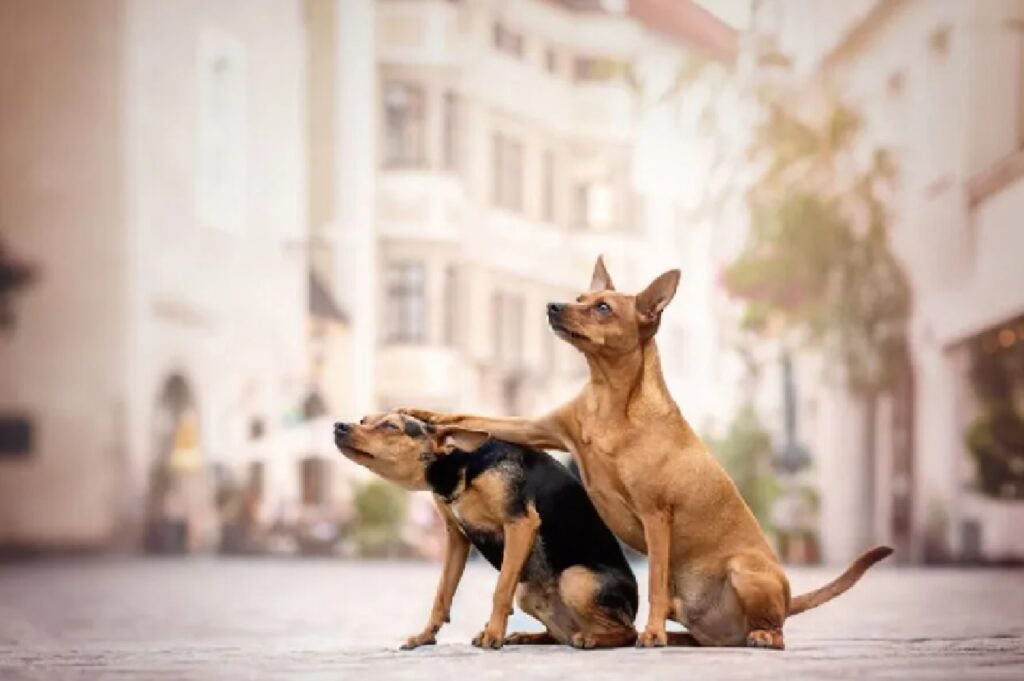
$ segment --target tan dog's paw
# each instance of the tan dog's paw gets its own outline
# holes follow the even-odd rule
[[[658,629],[648,628],[638,636],[636,643],[636,647],[663,647],[667,645],[668,641],[668,635],[664,628]]]
[[[417,635],[409,637],[404,644],[400,646],[400,650],[412,650],[418,647],[426,645],[436,645],[435,633],[425,631]]]
[[[784,650],[785,646],[782,632],[778,630],[770,630],[759,629],[750,631],[748,634],[746,643],[747,647],[751,647]]]
[[[403,407],[394,410],[399,413],[433,425],[446,425],[446,415],[424,409]]]
[[[497,631],[489,624],[485,629],[476,636],[472,641],[472,646],[488,649],[500,649],[504,643],[504,631]]]

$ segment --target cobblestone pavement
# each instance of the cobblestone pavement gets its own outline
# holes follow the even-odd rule
[[[977,571],[877,569],[839,600],[788,621],[786,652],[737,649],[683,649],[579,651],[561,647],[506,648],[500,651],[479,651],[467,643],[486,620],[495,573],[483,563],[470,564],[455,603],[452,622],[439,635],[439,645],[410,652],[397,652],[397,643],[423,626],[431,601],[439,566],[419,563],[358,563],[319,561],[193,559],[189,560],[84,560],[0,565],[0,680],[73,678],[208,679],[467,679],[616,679],[631,675],[644,679],[843,679],[868,678],[1024,680],[1024,571]],[[795,593],[822,583],[836,570],[792,570]],[[538,628],[529,618],[516,613],[509,631]]]

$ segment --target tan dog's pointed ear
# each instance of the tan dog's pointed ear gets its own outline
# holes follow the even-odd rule
[[[439,427],[435,434],[435,441],[437,450],[442,453],[450,453],[455,450],[459,450],[467,452],[472,452],[478,449],[490,438],[490,434],[482,431],[467,429],[455,426]]]
[[[607,291],[615,291],[614,286],[611,278],[605,266],[603,259],[603,255],[599,255],[596,262],[590,285],[589,290],[593,292]]]
[[[649,324],[658,322],[662,312],[675,295],[680,278],[680,271],[676,269],[664,273],[658,277],[643,291],[636,297],[636,310],[642,322]]]

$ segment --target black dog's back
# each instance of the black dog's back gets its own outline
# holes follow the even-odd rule
[[[581,483],[563,466],[547,453],[492,438],[474,452],[457,451],[439,459],[427,471],[427,478],[435,492],[443,498],[451,498],[460,484],[470,487],[474,479],[486,472],[500,470],[506,489],[507,514],[511,517],[521,516],[532,503],[540,518],[539,536],[535,545],[530,569],[547,569],[554,579],[571,566],[584,566],[600,576],[602,583],[600,599],[606,607],[621,609],[631,620],[637,609],[637,590],[635,578],[618,542],[599,516]],[[500,570],[504,546],[501,535],[479,531],[471,526],[460,524],[465,534],[485,558]]]

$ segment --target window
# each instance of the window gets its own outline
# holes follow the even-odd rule
[[[249,423],[249,440],[258,440],[262,438],[266,432],[265,423],[263,419],[259,417],[253,417]]]
[[[15,458],[26,458],[32,453],[34,436],[33,425],[27,418],[20,416],[0,415],[0,459]]]
[[[629,223],[626,228],[635,233],[642,233],[647,230],[648,222],[647,200],[645,196],[634,192],[629,196]]]
[[[493,201],[496,206],[510,210],[521,212],[523,208],[523,145],[499,133],[493,135],[492,152]]]
[[[896,71],[891,74],[887,80],[886,85],[887,94],[891,99],[895,99],[901,96],[905,88],[905,75],[900,71]]]
[[[265,499],[266,485],[266,469],[265,462],[261,461],[254,461],[249,463],[248,470],[247,488],[249,493],[255,501],[261,501]]]
[[[627,77],[629,73],[629,65],[624,62],[604,58],[578,57],[574,63],[574,79],[579,82],[598,82],[615,80]]]
[[[384,162],[387,167],[421,167],[425,165],[425,117],[424,96],[422,88],[408,83],[390,82],[384,86],[384,109],[385,123]]]
[[[425,279],[424,264],[417,262],[401,262],[389,265],[386,274],[386,295],[387,299],[385,332],[387,343],[423,343],[426,337],[425,292]]]
[[[543,156],[542,179],[543,183],[542,190],[542,218],[549,222],[556,222],[555,207],[555,192],[556,185],[554,153],[550,150],[545,152]]]
[[[502,23],[499,22],[494,24],[493,33],[493,42],[495,49],[511,56],[518,58],[522,58],[524,53],[524,39],[522,34],[510,29]]]
[[[442,137],[443,166],[445,170],[455,172],[459,170],[460,162],[460,154],[458,133],[459,129],[459,101],[456,93],[448,92],[444,96],[443,124]]]
[[[548,47],[545,51],[545,67],[548,73],[555,75],[557,75],[559,63],[558,54],[554,47]]]
[[[247,169],[246,70],[244,45],[240,41],[228,35],[210,31],[202,34],[199,41],[198,115],[197,136],[198,147],[195,195],[198,222],[207,226],[236,233],[242,230],[245,219]]]
[[[494,292],[493,297],[493,340],[494,358],[498,364],[508,367],[518,367],[522,365],[523,357],[523,334],[524,302],[521,296],[514,295],[502,292]]]
[[[1019,52],[1017,76],[1016,80],[1017,92],[1018,120],[1018,148],[1024,150],[1024,35],[1018,39],[1018,46]]]
[[[592,180],[577,183],[574,193],[575,222],[578,227],[592,229],[607,229],[613,226],[614,218],[614,203],[612,190],[607,182]]]
[[[449,265],[445,270],[444,293],[444,344],[450,347],[456,347],[458,340],[458,305],[459,301],[458,288],[458,275],[455,266]]]
[[[325,504],[330,501],[330,464],[328,460],[318,457],[308,457],[300,460],[301,496],[303,505],[316,506]]]

